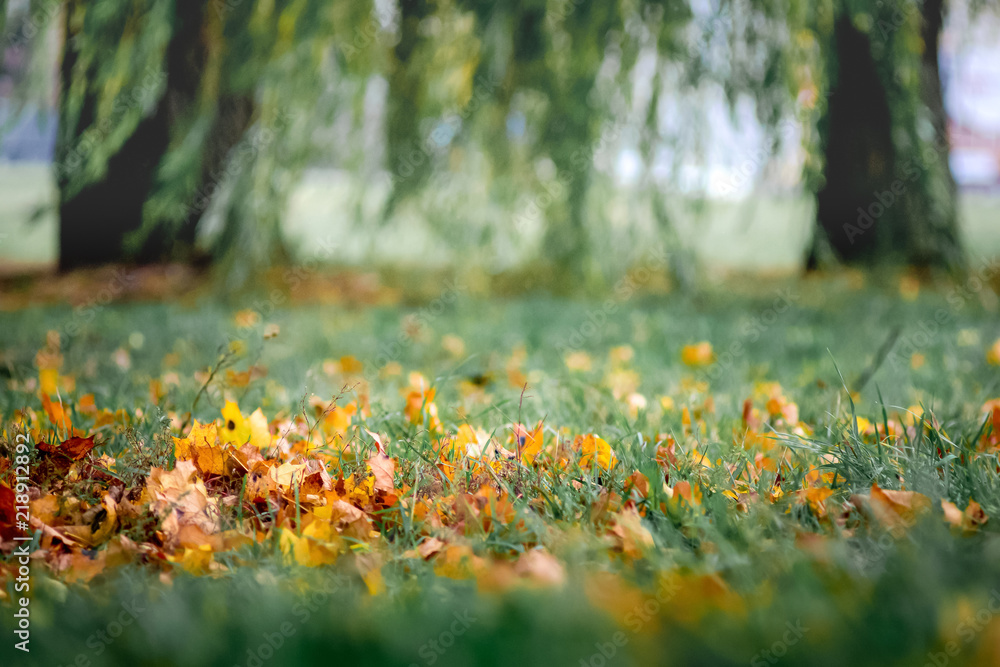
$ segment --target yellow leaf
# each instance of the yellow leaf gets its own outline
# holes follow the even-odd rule
[[[225,451],[219,440],[218,429],[216,423],[200,424],[196,420],[190,432],[186,438],[173,438],[175,450],[175,459],[180,460],[190,460],[202,475],[223,475],[225,471]]]
[[[202,575],[206,574],[210,571],[213,560],[213,553],[211,547],[206,544],[191,548],[184,548],[180,557],[172,556],[167,558],[191,574],[198,575]]]
[[[260,408],[257,408],[246,420],[250,432],[249,440],[250,444],[258,449],[266,450],[270,448],[272,443],[272,437],[270,433],[267,420]]]
[[[59,376],[58,369],[54,368],[43,368],[39,370],[39,382],[42,393],[51,396],[57,395],[58,387],[58,382]]]
[[[1000,365],[1000,339],[997,339],[988,351],[986,356],[987,362],[991,365]]]
[[[592,366],[592,361],[590,356],[584,351],[575,351],[565,356],[565,364],[570,370],[584,372],[591,370]]]
[[[616,461],[614,453],[607,442],[598,436],[591,434],[583,436],[578,436],[574,444],[574,448],[578,448],[582,455],[580,462],[581,467],[590,467],[595,461],[599,467],[610,470]]]
[[[234,445],[238,447],[250,441],[251,431],[250,425],[247,424],[240,411],[238,405],[234,402],[227,400],[221,412],[224,420],[224,425],[219,430],[219,435],[223,442]]]
[[[681,354],[681,359],[684,364],[692,367],[707,366],[714,362],[715,358],[711,343],[704,341],[699,343],[683,346]]]

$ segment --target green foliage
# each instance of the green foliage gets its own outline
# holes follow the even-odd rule
[[[893,115],[893,139],[900,155],[919,155],[928,149],[926,102],[921,98],[921,6],[911,0],[869,1],[723,0],[708,5],[684,0],[553,1],[420,0],[386,4],[300,0],[202,0],[190,3],[139,0],[49,1],[63,6],[73,59],[62,75],[59,177],[64,199],[106,174],[107,163],[145,118],[166,114],[170,144],[160,157],[154,189],[145,206],[143,231],[129,239],[133,249],[158,226],[176,230],[200,218],[203,240],[236,285],[259,268],[285,258],[279,224],[288,202],[289,188],[309,164],[328,160],[369,175],[387,169],[391,181],[383,217],[388,218],[415,194],[473,169],[498,207],[508,212],[545,198],[539,216],[542,258],[582,278],[592,274],[594,252],[612,233],[593,205],[596,154],[636,148],[642,162],[639,192],[653,212],[661,234],[676,243],[662,183],[649,172],[665,148],[694,149],[707,127],[694,127],[680,139],[662,126],[665,107],[711,85],[721,85],[731,106],[749,97],[776,147],[791,116],[803,124],[808,188],[822,185],[825,104],[839,65],[831,41],[837,16],[845,15],[869,36]],[[921,169],[919,207],[934,211],[930,224],[941,226],[954,217],[945,159]],[[364,138],[378,80],[387,83],[379,142]],[[452,236],[462,223],[452,214],[440,216],[442,237]],[[526,234],[516,225],[489,233]],[[36,10],[31,17],[60,15]]]

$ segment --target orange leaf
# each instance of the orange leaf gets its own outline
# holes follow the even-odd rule
[[[367,462],[372,471],[375,476],[375,489],[388,492],[394,489],[394,460],[381,453],[376,453],[371,456]]]
[[[43,408],[51,423],[60,431],[64,430],[68,433],[72,433],[72,423],[61,401],[54,403],[50,400],[47,394],[42,394],[42,400]]]
[[[82,460],[96,445],[93,436],[87,438],[75,437],[70,438],[55,446],[45,442],[39,442],[36,447],[41,451],[47,454],[53,455],[57,454],[74,461]]]

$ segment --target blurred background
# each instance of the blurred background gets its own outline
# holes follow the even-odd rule
[[[563,0],[497,3],[480,0],[336,2],[313,0],[0,0],[0,273],[11,275],[123,262],[210,264],[230,289],[252,284],[262,269],[291,262],[372,267],[455,268],[573,284],[607,284],[656,248],[669,253],[671,277],[681,286],[732,272],[792,273],[839,263],[962,270],[1000,250],[1000,19],[991,3],[970,1],[626,0],[615,3]]]

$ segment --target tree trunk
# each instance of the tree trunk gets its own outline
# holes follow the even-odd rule
[[[156,184],[157,173],[164,157],[171,148],[172,130],[186,115],[194,112],[208,55],[202,34],[202,25],[209,2],[184,2],[177,5],[173,35],[166,52],[166,90],[153,113],[141,121],[134,132],[108,161],[105,177],[72,194],[67,190],[70,181],[66,166],[81,137],[94,124],[97,98],[93,91],[88,91],[78,122],[71,132],[66,126],[68,116],[61,100],[60,120],[63,127],[56,150],[57,182],[60,191],[59,214],[60,270],[128,260],[142,264],[192,258],[198,224],[204,212],[205,206],[189,205],[187,217],[176,225],[159,224],[147,235],[138,249],[128,257],[124,244],[126,237],[142,227],[144,207]],[[198,185],[204,185],[214,178],[229,152],[243,137],[252,120],[254,108],[250,96],[223,96],[219,102],[209,141],[203,151]],[[71,36],[67,9],[66,37],[61,72],[63,85],[67,87],[78,58]]]
[[[934,118],[936,141],[933,147],[919,140],[916,125],[921,109],[894,109],[890,104],[910,104],[891,97],[872,54],[871,37],[889,35],[877,24],[868,35],[857,29],[848,15],[842,15],[836,23],[831,54],[831,88],[825,118],[820,122],[825,141],[825,183],[817,194],[817,229],[806,267],[816,268],[824,239],[839,260],[847,264],[864,265],[899,263],[922,267],[937,266],[956,267],[961,261],[957,231],[956,188],[948,166],[947,128],[938,65],[938,40],[942,24],[942,0],[928,0],[924,5],[921,101]],[[899,155],[893,136],[897,131],[909,135],[911,148]]]
[[[835,25],[832,60],[835,68],[825,117],[821,122],[825,127],[825,182],[817,194],[817,236],[823,235],[838,258],[847,263],[874,263],[884,258],[886,251],[891,252],[900,226],[895,222],[899,210],[878,201],[877,194],[891,190],[896,157],[892,140],[891,116],[885,89],[879,78],[868,37],[854,26],[849,16],[842,15]],[[816,238],[809,263],[815,264],[817,257]]]
[[[159,108],[155,114],[142,120],[132,135],[108,161],[106,174],[102,180],[89,184],[74,194],[69,194],[72,171],[86,152],[81,142],[87,129],[93,127],[96,119],[97,94],[88,89],[76,126],[70,129],[66,90],[70,84],[79,57],[71,29],[71,16],[75,9],[72,3],[65,11],[65,40],[60,74],[64,90],[60,105],[60,131],[56,149],[56,178],[59,191],[59,265],[61,270],[122,260],[124,235],[140,227],[144,204],[150,191],[157,167],[169,143],[169,130],[164,109]]]

